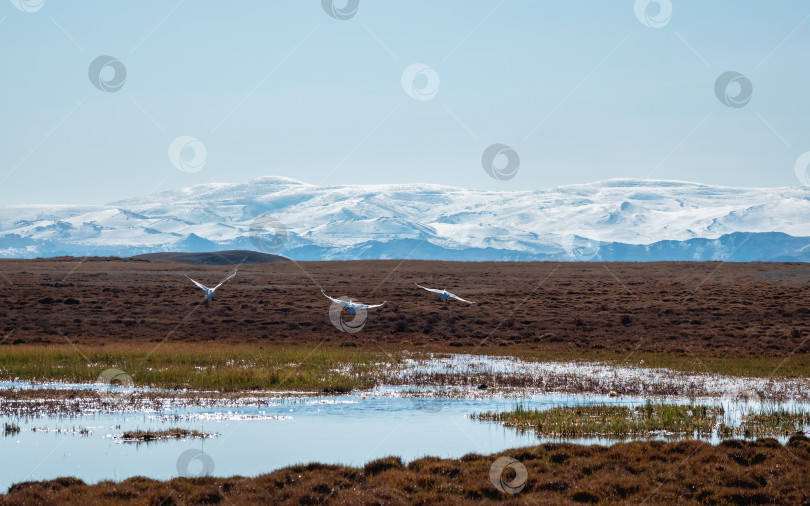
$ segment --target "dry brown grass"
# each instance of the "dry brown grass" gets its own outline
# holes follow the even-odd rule
[[[254,478],[177,478],[165,483],[136,476],[117,484],[111,481],[89,486],[74,478],[15,484],[0,501],[4,505],[41,504],[130,504],[134,505],[233,504],[478,504],[485,500],[518,504],[571,504],[585,502],[639,504],[699,503],[704,504],[800,504],[810,502],[810,439],[796,434],[785,447],[772,438],[751,442],[731,440],[716,446],[697,441],[620,443],[610,447],[551,444],[513,450],[490,456],[470,454],[455,461],[428,457],[404,465],[398,458],[390,457],[370,462],[362,468],[314,464],[293,466]],[[495,459],[506,454],[521,461],[529,472],[524,490],[513,496],[498,491],[489,480],[489,470]]]

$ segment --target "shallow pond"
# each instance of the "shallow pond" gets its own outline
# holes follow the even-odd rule
[[[176,408],[160,412],[134,413],[96,413],[73,417],[42,417],[25,420],[1,419],[17,424],[22,431],[0,438],[0,491],[19,481],[49,479],[69,474],[90,483],[108,479],[119,480],[138,475],[159,479],[202,474],[253,476],[297,463],[320,462],[361,466],[370,460],[394,454],[407,462],[427,455],[455,459],[469,453],[487,454],[546,441],[530,433],[521,433],[494,423],[471,420],[468,415],[474,412],[509,410],[515,406],[515,400],[499,397],[476,399],[443,399],[400,397],[396,389],[382,388],[371,392],[339,396],[265,399],[272,405],[254,406],[218,406],[202,408]],[[129,430],[160,430],[177,427],[218,434],[215,438],[161,441],[147,444],[124,443],[115,437]],[[554,394],[533,397],[525,401],[531,407],[609,402],[630,405],[644,403],[643,399]],[[611,442],[605,439],[579,440],[584,443]],[[201,451],[208,457],[186,452],[190,448]],[[88,435],[79,434],[81,429],[90,430]]]

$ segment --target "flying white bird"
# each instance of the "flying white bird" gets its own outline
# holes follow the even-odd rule
[[[231,279],[237,274],[237,270],[235,268],[234,272],[213,288],[210,288],[194,280],[186,275],[187,278],[200,288],[206,293],[205,298],[206,301],[214,297],[216,290],[226,282]]]
[[[359,303],[352,301],[347,301],[333,298],[328,295],[322,290],[321,290],[324,296],[331,300],[333,302],[347,309],[348,314],[356,314],[357,310],[365,310],[380,307],[386,304],[387,301],[382,302],[384,303],[374,305],[370,305]]]
[[[473,304],[474,302],[466,300],[451,293],[445,290],[433,289],[422,286],[417,283],[416,285],[421,288],[427,291],[435,293],[439,295],[440,300],[445,301],[449,298],[452,298],[469,304]]]

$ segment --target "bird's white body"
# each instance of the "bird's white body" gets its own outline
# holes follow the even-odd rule
[[[353,315],[356,314],[357,310],[364,310],[376,308],[385,305],[387,301],[383,301],[383,303],[379,304],[371,305],[359,303],[352,300],[345,300],[337,299],[333,298],[328,295],[322,290],[322,294],[327,298],[333,302],[347,309],[348,313]]]
[[[210,288],[198,282],[187,276],[186,277],[205,292],[204,300],[208,300],[214,297],[216,290],[221,286],[227,281],[233,278],[236,275],[237,271],[236,269],[234,272],[213,288]]]
[[[458,296],[447,291],[446,289],[442,290],[437,289],[429,288],[422,286],[417,283],[418,287],[430,292],[435,293],[439,295],[440,300],[446,301],[450,298],[452,298],[469,304],[473,304],[474,302],[466,300]]]

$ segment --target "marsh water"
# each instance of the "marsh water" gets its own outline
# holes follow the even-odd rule
[[[282,395],[266,393],[251,398],[248,403],[215,401],[201,405],[166,403],[161,409],[115,412],[88,409],[75,416],[57,416],[44,412],[33,418],[0,417],[0,425],[11,422],[21,430],[0,434],[0,491],[16,482],[73,476],[90,483],[139,476],[161,479],[198,475],[233,476],[254,476],[295,464],[315,462],[359,466],[378,458],[394,455],[406,462],[426,456],[457,458],[469,453],[488,454],[549,441],[610,444],[618,440],[607,438],[548,439],[490,422],[470,419],[472,413],[512,410],[519,401],[526,407],[539,409],[565,405],[606,404],[634,406],[648,402],[650,395],[614,395],[586,393],[552,393],[523,390],[478,389],[475,385],[451,392],[444,387],[391,385],[345,395]],[[180,439],[137,444],[122,441],[119,436],[126,431],[141,430],[159,431],[171,428],[183,428],[216,435],[206,439]],[[47,388],[65,390],[92,389],[94,385],[54,383],[41,385],[8,381],[0,382],[0,389]],[[724,404],[731,417],[752,407],[746,402],[717,399],[700,399],[700,403]],[[425,366],[428,373],[447,369],[447,363],[437,362]],[[585,374],[593,376],[596,372],[577,366]],[[674,398],[670,401],[691,402],[688,398]],[[417,389],[428,396],[412,396]]]
[[[138,475],[161,479],[205,473],[221,476],[253,476],[297,463],[320,462],[361,466],[370,460],[390,455],[399,456],[408,461],[425,456],[456,458],[468,453],[488,454],[510,448],[535,444],[540,440],[532,434],[505,428],[498,424],[470,420],[468,415],[474,412],[511,409],[516,402],[512,399],[412,399],[376,391],[355,395],[269,399],[271,405],[239,407],[183,408],[151,413],[97,413],[74,417],[45,417],[14,421],[22,431],[0,438],[0,490],[20,481],[48,479],[71,474],[89,483],[108,479],[119,480]],[[142,444],[126,443],[114,437],[125,431],[140,429],[159,430],[180,427],[218,435],[208,439],[190,439]],[[199,449],[209,455],[214,469],[203,469],[205,462],[199,458],[190,462],[187,468],[178,470],[178,461],[186,449]],[[571,396],[554,396],[537,400],[532,403],[580,403],[584,400]],[[80,429],[87,429],[90,434],[80,435]]]

